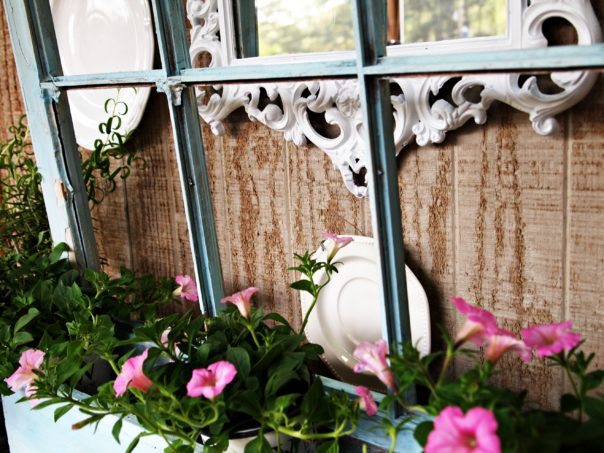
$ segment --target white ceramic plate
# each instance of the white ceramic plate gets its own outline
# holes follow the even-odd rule
[[[344,381],[357,385],[364,385],[377,389],[382,388],[379,382],[373,375],[353,373],[355,361],[352,354],[359,343],[365,341],[375,342],[382,337],[382,308],[378,298],[379,292],[377,269],[373,238],[358,236],[353,236],[354,241],[340,251],[335,258],[343,264],[338,267],[339,272],[332,275],[332,280],[322,291],[308,322],[305,332],[309,341],[320,344],[326,350],[322,357],[334,374]],[[431,334],[429,308],[426,294],[419,281],[407,266],[406,273],[411,324],[411,337],[422,355],[429,354],[431,345]],[[305,313],[313,300],[308,293],[302,292],[301,297],[302,312]],[[321,259],[326,259],[326,251],[319,249],[315,256]],[[324,272],[315,276],[316,281],[324,281]]]
[[[147,70],[153,69],[154,47],[154,36],[151,12],[147,0],[51,0],[50,2],[64,74],[69,75]],[[119,89],[107,89],[69,90],[68,97],[77,143],[84,148],[93,149],[95,139],[102,138],[98,128],[99,123],[106,121],[108,116],[104,109],[105,100],[117,97],[128,105],[128,113],[122,118],[123,122],[119,131],[123,134],[136,128],[140,122],[150,93],[150,88],[123,88]]]

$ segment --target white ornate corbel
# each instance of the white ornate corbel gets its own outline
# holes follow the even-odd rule
[[[353,80],[328,80],[215,86],[212,93],[198,92],[199,115],[210,125],[214,134],[224,134],[222,121],[239,107],[243,107],[252,121],[258,121],[284,134],[285,139],[303,146],[308,140],[324,151],[342,175],[346,187],[357,196],[367,196],[366,182],[354,175],[362,175],[367,163],[366,145],[362,139],[363,125],[357,83]],[[446,76],[393,78],[392,82],[400,87],[402,94],[392,98],[395,127],[394,135],[397,153],[414,139],[419,146],[443,142],[447,132],[459,128],[472,118],[476,124],[485,124],[490,106],[496,99],[528,114],[534,130],[539,134],[546,135],[553,133],[558,125],[554,116],[573,106],[585,97],[596,81],[598,74],[582,71],[551,73],[551,79],[559,88],[558,93],[548,95],[540,89],[534,76],[523,80],[519,74],[484,74],[463,76],[452,86],[451,101],[438,98],[444,85],[454,77]],[[578,44],[591,44],[601,41],[601,32],[599,24],[589,0],[532,0],[528,7],[526,0],[516,0],[523,6],[514,7],[520,17],[508,17],[508,21],[521,21],[509,30],[521,36],[512,36],[517,48],[531,48],[548,47],[548,42],[543,33],[543,23],[550,18],[564,18],[577,30]],[[231,63],[232,53],[219,36],[232,40],[232,27],[220,24],[228,24],[228,17],[220,17],[218,0],[187,0],[188,17],[192,27],[191,58],[194,63],[202,53],[212,56],[210,66],[223,66]],[[309,117],[309,112],[323,114],[327,123],[338,128],[336,137],[328,137],[319,132]],[[472,50],[472,46],[460,41],[457,50]],[[262,90],[266,92],[270,102],[260,103]],[[480,90],[479,99],[468,95],[469,90]],[[388,49],[400,53],[405,49]],[[431,96],[436,97],[437,101],[430,103]],[[227,15],[231,8],[223,6]]]

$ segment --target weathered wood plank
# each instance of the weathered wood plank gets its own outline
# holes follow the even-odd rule
[[[226,206],[230,240],[231,276],[225,276],[225,289],[227,293],[251,286],[259,287],[260,291],[255,300],[269,310],[282,309],[281,303],[288,299],[287,290],[283,283],[288,281],[288,268],[291,251],[288,221],[289,206],[284,141],[282,135],[256,123],[249,124],[236,115],[229,120],[227,133],[222,139],[224,178],[223,183],[226,190]]]
[[[22,98],[12,51],[11,43],[3,3],[0,1],[0,67],[2,67],[2,72],[0,72],[0,140],[6,139],[7,135],[6,131],[8,127],[16,123],[21,115],[25,114],[25,108]]]
[[[114,276],[119,275],[120,267],[132,268],[132,260],[131,239],[132,233],[128,219],[129,201],[125,180],[117,177],[115,192],[107,194],[105,199],[98,205],[91,210],[94,230],[100,259],[103,270]],[[117,161],[113,161],[111,166],[112,170],[123,163],[121,159]],[[84,156],[88,154],[84,150]]]
[[[456,138],[452,133],[446,145],[421,148],[411,146],[403,151],[399,158],[399,193],[401,201],[406,263],[419,279],[427,293],[433,325],[443,325],[450,331],[455,328],[455,315],[447,299],[455,294],[454,230],[453,225],[455,211],[454,200],[453,169]],[[440,343],[438,329],[433,329],[433,340],[436,348]]]
[[[150,272],[156,275],[172,275],[176,267],[175,263],[172,237],[175,229],[175,218],[179,212],[183,215],[185,209],[176,207],[182,204],[182,197],[173,195],[174,179],[178,181],[177,170],[173,165],[172,157],[174,150],[169,122],[169,113],[164,95],[153,92],[141,124],[132,137],[132,146],[142,151],[141,155],[147,162],[146,169],[136,168],[126,181],[126,189],[128,193],[128,215],[132,237],[132,266],[137,273]]]
[[[563,208],[564,154],[563,132],[550,137],[541,137],[535,134],[525,116],[506,107],[492,109],[488,125],[462,138],[464,146],[458,148],[457,175],[459,206],[457,234],[457,289],[459,294],[483,307],[493,311],[505,327],[517,333],[521,328],[530,324],[556,321],[560,319],[563,301],[562,282],[563,231],[562,212]],[[552,406],[556,406],[560,388],[560,373],[546,367],[542,360],[525,365],[511,355],[504,359],[504,365],[509,372],[500,374],[496,379],[501,383],[515,387],[525,386],[531,389],[530,396]]]
[[[604,127],[602,121],[602,111],[604,107],[604,77],[600,76],[599,81],[587,100],[576,107],[570,114],[570,130],[568,148],[568,172],[569,182],[568,205],[568,255],[566,264],[568,268],[566,317],[573,320],[576,329],[581,332],[586,341],[584,348],[597,354],[594,366],[604,367],[604,295],[601,283],[604,278],[604,192]]]
[[[214,216],[216,223],[216,228],[225,288],[225,292],[229,294],[237,290],[233,282],[232,276],[233,274],[230,243],[231,238],[230,231],[230,226],[228,214],[227,187],[223,158],[222,139],[212,134],[209,126],[202,122],[202,128],[209,178],[213,201]]]

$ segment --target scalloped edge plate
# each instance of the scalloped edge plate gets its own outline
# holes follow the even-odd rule
[[[336,259],[344,264],[338,267],[338,273],[333,274],[330,282],[321,293],[314,310],[311,314],[305,332],[309,341],[320,344],[326,350],[322,357],[325,363],[336,376],[346,382],[357,385],[363,385],[376,389],[383,390],[381,383],[372,375],[354,373],[352,369],[355,363],[353,356],[354,349],[362,341],[376,341],[382,337],[382,309],[379,299],[378,277],[373,237],[353,236],[354,241],[338,252]],[[431,348],[431,332],[429,306],[425,291],[416,276],[406,266],[406,272],[411,323],[411,336],[422,356],[428,354]],[[303,315],[312,303],[311,295],[302,291],[300,299]],[[319,259],[326,259],[327,252],[321,248],[313,255]],[[315,275],[315,281],[324,282],[325,273],[321,272]]]
[[[50,0],[59,51],[65,75],[72,75],[149,70],[153,68],[155,43],[151,11],[147,0],[55,0]],[[120,88],[71,90],[67,92],[77,144],[84,148],[94,150],[94,141],[104,135],[99,132],[98,124],[109,119],[104,107],[106,99],[118,99],[128,105],[128,111],[122,118],[122,124],[118,131],[123,134],[133,131],[140,124],[150,93],[150,88]]]

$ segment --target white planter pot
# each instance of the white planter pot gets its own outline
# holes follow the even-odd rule
[[[75,408],[54,423],[54,412],[58,405],[37,410],[33,410],[30,402],[16,403],[24,395],[20,392],[10,396],[2,396],[2,402],[10,451],[12,453],[117,453],[125,450],[133,439],[143,430],[134,417],[126,417],[123,421],[119,445],[110,432],[117,420],[117,416],[109,415],[102,419],[95,433],[95,424],[89,425],[78,430],[72,430],[71,426],[88,417]],[[142,437],[133,453],[163,452],[167,445],[160,436],[153,435]],[[227,453],[243,453],[246,445],[257,436],[254,436],[230,440]],[[264,435],[272,447],[277,447],[277,437],[273,431]],[[282,447],[288,447],[290,439],[282,435],[280,437]],[[85,394],[76,392],[75,397],[84,398]],[[202,452],[203,447],[199,445],[196,451]]]
[[[36,410],[32,410],[30,402],[16,403],[23,395],[18,393],[10,396],[2,396],[2,402],[9,444],[11,453],[117,453],[125,451],[132,440],[143,430],[133,417],[126,417],[123,421],[119,445],[113,437],[111,431],[117,417],[110,415],[101,420],[96,431],[94,424],[78,430],[72,430],[71,425],[88,417],[74,408],[55,423],[54,418],[54,412],[58,405]],[[133,453],[163,452],[167,445],[161,437],[153,435],[141,438],[139,443]],[[80,398],[87,395],[79,394]]]

